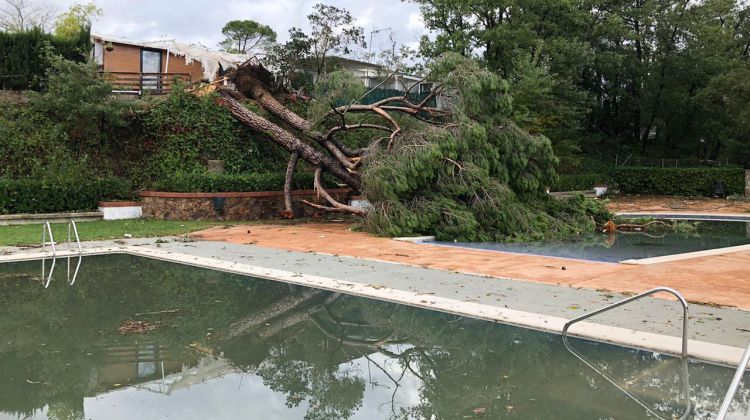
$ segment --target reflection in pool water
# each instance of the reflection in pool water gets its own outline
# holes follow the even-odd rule
[[[647,412],[564,349],[559,336],[386,303],[124,255],[84,257],[76,284],[70,287],[62,273],[44,290],[39,261],[0,265],[0,418],[109,419],[337,418],[372,419],[507,417],[523,419],[644,418]],[[684,407],[680,359],[650,353],[573,339],[579,351],[664,418],[679,417]],[[690,362],[690,392],[695,408],[691,418],[712,418],[733,373],[731,369]],[[123,320],[145,320],[156,329],[138,334],[116,332]],[[748,416],[748,391],[743,387],[735,400],[734,417]]]
[[[672,232],[655,234],[640,232],[619,232],[610,234],[594,232],[582,233],[578,238],[570,240],[555,240],[525,243],[465,242],[426,242],[430,244],[465,247],[479,249],[579,259],[608,262],[617,262],[630,259],[640,259],[741,245],[750,244],[750,222],[716,222],[704,221],[695,223],[695,230],[686,232]]]

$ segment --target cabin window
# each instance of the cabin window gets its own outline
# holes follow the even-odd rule
[[[96,64],[101,68],[103,67],[104,63],[104,49],[103,44],[99,43],[94,43],[94,47],[92,53],[93,59]]]
[[[142,90],[159,90],[161,86],[161,67],[162,69],[161,61],[162,55],[160,50],[141,49],[141,56]]]

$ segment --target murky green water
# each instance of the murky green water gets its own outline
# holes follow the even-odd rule
[[[440,245],[456,246],[488,250],[509,252],[609,262],[615,262],[631,259],[640,259],[741,245],[750,244],[750,223],[742,222],[704,221],[695,223],[695,230],[687,232],[649,233],[639,232],[620,232],[609,234],[594,232],[582,233],[579,238],[568,240],[558,240],[523,243],[510,243],[480,242],[476,243],[428,242]]]
[[[52,282],[45,290],[39,262],[0,264],[0,418],[99,419],[398,419],[415,418],[438,419],[490,418],[545,419],[636,419],[650,416],[640,406],[564,349],[559,336],[385,303],[135,257],[118,255],[84,258],[75,285],[68,285],[66,259],[58,260]],[[576,340],[573,344],[586,357],[664,418],[679,417],[684,409],[680,360],[662,355]],[[711,418],[731,378],[733,370],[692,361],[689,365],[689,391],[695,407],[691,418]],[[733,408],[733,418],[750,417],[748,389],[741,388]],[[117,333],[125,320],[142,320],[156,329],[143,333]]]

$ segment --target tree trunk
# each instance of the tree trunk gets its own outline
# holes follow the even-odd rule
[[[291,153],[299,153],[300,157],[314,166],[321,167],[335,176],[344,183],[355,190],[359,190],[361,182],[338,161],[322,153],[310,145],[303,142],[291,133],[284,129],[247,109],[229,93],[222,89],[219,91],[222,97],[222,104],[227,107],[235,118],[253,130],[269,135],[274,141]]]
[[[245,334],[251,329],[292,310],[314,299],[322,296],[324,292],[317,291],[309,289],[298,295],[294,295],[285,297],[273,304],[271,306],[237,321],[232,324],[227,328],[227,332],[222,338],[223,341],[227,341]]]

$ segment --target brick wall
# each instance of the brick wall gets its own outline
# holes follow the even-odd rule
[[[275,191],[269,192],[203,193],[188,193],[154,192],[146,191],[141,193],[141,202],[143,209],[143,217],[167,220],[256,220],[269,219],[281,217],[279,212],[284,209],[284,202],[283,193]],[[312,216],[317,210],[303,204],[301,199],[320,204],[326,204],[321,199],[317,198],[315,192],[310,190],[293,191],[293,199],[296,216]],[[344,203],[348,201],[349,189],[327,190],[335,199]],[[214,207],[214,197],[224,198],[223,209],[217,211]]]

